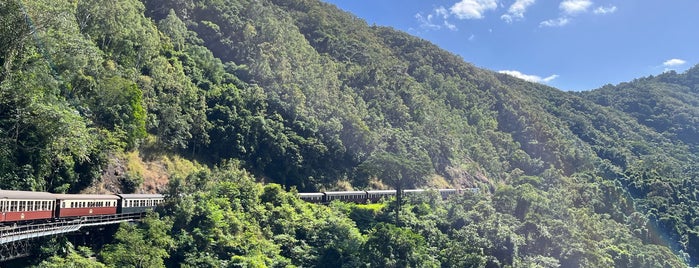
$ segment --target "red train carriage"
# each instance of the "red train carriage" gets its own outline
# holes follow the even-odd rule
[[[119,197],[114,195],[100,195],[66,194],[55,194],[55,196],[59,205],[56,210],[57,217],[72,217],[85,216],[104,215],[117,214],[117,204]]]
[[[0,190],[0,213],[2,214],[0,217],[0,223],[33,220],[52,219],[56,199],[53,194],[40,192],[17,191],[5,190]]]

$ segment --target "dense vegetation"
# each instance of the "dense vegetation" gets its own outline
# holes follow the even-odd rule
[[[699,264],[699,65],[681,74],[671,72],[586,92],[570,93],[477,68],[423,40],[389,28],[373,26],[318,0],[173,0],[46,1],[1,0],[0,11],[0,188],[77,193],[107,177],[106,167],[136,151],[146,160],[175,154],[207,167],[170,178],[168,206],[139,226],[125,225],[116,233],[114,243],[95,249],[60,250],[40,265],[48,267],[67,262],[103,263],[109,266],[235,266],[244,262],[251,266],[354,266],[535,267],[679,267]],[[287,191],[379,187],[375,177],[388,187],[409,188],[433,184],[481,188],[481,193],[455,197],[445,202],[431,196],[371,206],[333,204],[327,207],[302,203]],[[136,188],[143,178],[136,171],[120,174],[125,189]]]

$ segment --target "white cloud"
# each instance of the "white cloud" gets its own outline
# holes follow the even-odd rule
[[[524,18],[524,12],[525,14],[527,8],[535,3],[536,0],[516,0],[509,8],[507,12],[507,14],[502,15],[501,18],[502,19],[507,22],[510,23],[515,20],[519,20]]]
[[[595,14],[610,14],[616,12],[617,8],[618,7],[611,5],[613,6],[603,7],[601,6],[597,8],[592,12]]]
[[[414,17],[418,20],[419,23],[421,28],[426,29],[432,29],[437,30],[441,28],[441,25],[433,23],[432,21],[433,15],[431,14],[424,16],[420,13],[416,13]]]
[[[448,29],[452,31],[457,31],[458,29],[456,25],[451,23],[447,20],[450,15],[448,10],[442,6],[434,9],[432,13],[425,15],[422,13],[416,13],[414,16],[418,22],[421,29],[428,30],[439,30],[443,28]]]
[[[536,75],[527,75],[515,70],[502,70],[498,72],[501,73],[505,74],[521,79],[531,82],[540,83],[547,83],[559,77],[559,76],[555,74],[544,78],[541,77]]]
[[[441,6],[437,8],[436,7],[435,12],[436,14],[443,17],[443,19],[447,19],[449,16],[449,12],[445,7]]]
[[[668,60],[663,63],[663,66],[668,67],[670,67],[682,65],[686,63],[686,61],[681,59],[677,59],[676,58]]]
[[[565,13],[571,15],[586,12],[589,7],[593,4],[593,2],[588,0],[565,0],[560,3],[559,8],[560,9]]]
[[[462,0],[455,4],[450,8],[450,12],[460,19],[481,19],[484,17],[483,14],[485,11],[497,9],[498,5],[497,0]]]
[[[444,26],[448,29],[453,31],[457,31],[459,29],[456,26],[456,25],[450,23],[446,20],[444,20]]]
[[[541,27],[561,27],[567,25],[570,21],[570,19],[566,17],[560,17],[560,18],[543,21],[538,25]]]

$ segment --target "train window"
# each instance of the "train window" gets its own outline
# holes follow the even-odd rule
[[[19,207],[18,211],[25,211],[26,209],[26,201],[20,201],[19,203]]]
[[[5,210],[5,202],[7,201],[2,200],[4,201],[0,201],[0,211],[4,212]]]

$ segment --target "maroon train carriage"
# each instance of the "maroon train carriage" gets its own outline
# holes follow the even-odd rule
[[[74,217],[85,216],[104,215],[117,214],[117,204],[119,197],[115,195],[76,194],[54,194],[59,205],[56,212],[57,217]]]
[[[0,190],[0,211],[2,214],[0,218],[0,223],[33,220],[52,219],[56,200],[55,196],[51,193],[23,191]]]
[[[298,193],[299,198],[307,202],[316,203],[322,203],[326,201],[324,200],[325,194],[323,193]]]
[[[367,199],[372,202],[376,202],[384,198],[388,199],[396,195],[396,190],[370,190],[365,192],[367,192]]]

